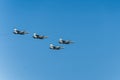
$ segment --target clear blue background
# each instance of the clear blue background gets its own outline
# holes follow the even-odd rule
[[[120,1],[116,0],[0,0],[0,58],[0,80],[120,80]],[[65,49],[58,51],[53,51],[49,49],[49,43],[54,43],[52,44],[59,45],[57,40],[61,37],[64,39],[74,40],[75,44],[67,45],[62,45]],[[30,32],[30,34],[24,36],[11,34],[14,28],[16,28]],[[49,36],[49,38],[44,40],[33,40],[32,36],[34,32],[45,35]]]

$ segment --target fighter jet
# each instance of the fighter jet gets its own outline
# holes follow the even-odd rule
[[[44,39],[49,37],[47,36],[39,35],[35,33],[33,35],[34,40],[35,39]]]
[[[25,31],[23,31],[17,30],[16,27],[13,32],[15,34],[24,35],[29,33]]]
[[[59,40],[60,45],[61,44],[69,44],[74,43],[72,41],[68,40],[63,40],[61,37]]]
[[[64,48],[61,46],[55,46],[52,44],[50,44],[50,49],[55,50],[59,50]]]

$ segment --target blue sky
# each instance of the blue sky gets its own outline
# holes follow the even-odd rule
[[[120,2],[116,0],[84,0],[82,1],[74,0],[20,0],[0,0],[0,35],[1,33],[0,42],[1,42],[0,47],[0,80],[120,80],[120,52],[119,46],[120,44],[120,36],[119,38],[120,32],[120,23],[119,25],[120,17]],[[64,39],[68,39],[73,40],[76,44],[67,45],[63,45],[65,49],[58,51],[53,51],[49,49],[49,44],[52,43],[59,46],[58,40],[61,36]],[[31,33],[24,36],[16,35],[12,34],[12,32],[15,27],[21,30],[25,30]],[[33,40],[32,36],[34,32],[45,35],[49,36],[49,38],[44,40]]]

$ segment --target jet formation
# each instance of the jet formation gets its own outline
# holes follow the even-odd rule
[[[13,34],[24,35],[29,34],[29,33],[23,30],[19,30],[15,28],[13,31]],[[35,34],[34,32],[32,37],[35,39],[41,39],[42,40],[48,38],[48,36],[40,35],[36,33]],[[50,43],[49,48],[49,49],[54,50],[60,50],[65,48],[62,46],[60,46],[56,45],[58,46],[51,44],[53,43]],[[58,42],[60,44],[68,44],[75,43],[70,40],[63,40],[61,37]]]

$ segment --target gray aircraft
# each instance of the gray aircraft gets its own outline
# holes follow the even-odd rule
[[[16,27],[13,32],[15,34],[24,35],[29,33],[25,31],[23,31],[17,30]]]
[[[70,40],[63,40],[61,37],[59,40],[60,45],[61,44],[69,44],[74,43]]]
[[[52,44],[50,44],[50,49],[55,50],[59,50],[64,48],[61,46],[55,46]]]
[[[49,37],[47,36],[39,35],[35,33],[33,35],[34,40],[35,39],[44,39]]]

